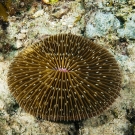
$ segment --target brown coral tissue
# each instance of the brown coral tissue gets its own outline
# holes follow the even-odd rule
[[[33,44],[24,49],[17,57],[15,57],[9,68],[8,77],[8,82],[9,88],[12,94],[21,107],[27,112],[39,118],[48,120],[57,121],[77,121],[92,117],[102,112],[110,105],[111,105],[119,94],[121,82],[121,75],[118,64],[112,54],[102,47],[92,42],[88,39],[78,36],[70,34],[62,34],[58,35],[51,36],[43,40]]]

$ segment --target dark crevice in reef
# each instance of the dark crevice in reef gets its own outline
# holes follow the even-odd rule
[[[124,135],[135,135],[135,109],[133,108],[128,109],[126,110],[127,114],[126,115],[126,119],[130,121],[129,122],[131,123],[131,126],[130,124],[128,128],[125,132]]]
[[[66,130],[68,129],[63,129],[66,131],[67,135],[81,135],[80,131],[79,133],[79,128],[80,130],[83,126],[83,120],[79,121],[55,121],[49,120],[52,122],[66,125],[70,125],[70,129]],[[44,120],[42,118],[38,117],[36,117],[37,121],[43,122]]]
[[[124,133],[124,135],[134,135],[134,126],[132,125],[128,127],[128,128]]]
[[[6,109],[7,113],[11,116],[15,114],[18,110],[19,106],[15,101],[13,104],[9,104]]]
[[[74,135],[79,135],[79,122],[75,122],[74,121],[75,131]]]
[[[81,129],[83,125],[83,120],[79,121],[56,121],[58,122],[54,121],[51,121],[51,122],[63,124],[72,126],[70,127],[71,128],[67,130],[66,128],[65,130],[67,133],[67,135],[81,135],[81,132],[80,134],[79,129]],[[44,121],[42,119],[38,117],[37,120],[40,121]]]
[[[117,18],[120,22],[121,29],[122,28],[124,28],[125,20],[122,16],[116,16]]]
[[[68,135],[81,135],[79,131],[79,130],[82,126],[82,124],[83,126],[82,121],[76,121],[72,124],[74,124],[74,127],[70,128],[70,131],[68,131]]]
[[[6,31],[8,26],[9,26],[9,22],[5,21],[4,21],[0,19],[0,25],[2,29]]]
[[[131,124],[135,125],[135,109],[133,108],[129,109],[126,110],[127,114],[126,117],[130,122]]]

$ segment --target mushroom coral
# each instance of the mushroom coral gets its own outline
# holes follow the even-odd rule
[[[62,34],[58,35],[54,35],[42,40],[27,47],[15,57],[9,68],[8,75],[8,82],[9,88],[12,94],[21,107],[27,112],[37,117],[48,120],[57,121],[77,121],[85,119],[99,114],[105,110],[108,106],[112,104],[118,95],[121,87],[121,75],[119,67],[113,55],[109,51],[102,47],[83,37],[70,34]]]

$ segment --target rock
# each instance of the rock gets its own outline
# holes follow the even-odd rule
[[[120,24],[119,20],[111,13],[109,12],[105,13],[97,12],[94,18],[94,20],[91,20],[93,21],[87,23],[86,28],[86,33],[87,37],[103,36],[104,35],[108,33],[108,31],[112,29],[113,30],[117,29],[118,27],[119,29]]]
[[[135,39],[135,14],[133,13],[132,13],[128,16],[127,21],[125,24],[125,28],[122,28],[117,30],[119,38],[120,37],[126,37],[130,39]]]

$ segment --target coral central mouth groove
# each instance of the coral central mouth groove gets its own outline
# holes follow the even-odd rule
[[[70,71],[65,68],[58,68],[57,70],[61,72],[68,72]]]

